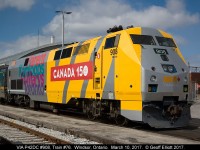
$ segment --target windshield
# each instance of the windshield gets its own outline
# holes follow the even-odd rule
[[[136,35],[132,34],[130,35],[133,42],[133,44],[137,44],[150,45],[156,45],[154,40],[152,36],[146,35]]]
[[[172,47],[176,47],[176,46],[172,38],[158,37],[157,35],[156,38],[160,46]]]

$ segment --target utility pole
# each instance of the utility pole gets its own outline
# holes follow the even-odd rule
[[[38,29],[38,34],[37,45],[39,49],[39,27]]]
[[[64,14],[71,14],[73,12],[60,11],[56,11],[56,13],[61,13],[62,15],[62,50],[64,46]]]

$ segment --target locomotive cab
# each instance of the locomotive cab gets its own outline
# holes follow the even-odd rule
[[[172,36],[162,31],[146,28],[142,28],[142,32],[141,35],[130,35],[132,40],[134,44],[141,44],[141,62],[142,72],[141,70],[142,78],[142,98],[143,104],[142,121],[149,124],[149,125],[157,128],[161,127],[167,128],[184,126],[189,123],[190,115],[190,105],[188,104],[189,96],[189,69],[185,62],[185,61],[173,39]]]

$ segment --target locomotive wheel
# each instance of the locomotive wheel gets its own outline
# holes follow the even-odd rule
[[[7,95],[7,99],[6,103],[9,104],[13,104],[14,102],[13,101],[13,97],[12,99],[11,95]]]
[[[25,107],[29,106],[29,100],[24,98],[25,97],[19,97],[16,101],[16,103],[18,106]]]
[[[23,97],[21,97],[16,100],[16,104],[19,106],[24,107],[25,105]]]
[[[124,117],[120,115],[118,115],[115,119],[116,124],[120,126],[124,126],[128,124],[128,119],[127,119]]]
[[[1,104],[5,104],[5,100],[2,98],[0,98],[0,102]]]
[[[96,118],[95,111],[95,107],[93,107],[93,103],[88,103],[86,106],[86,113],[89,120],[95,120]]]
[[[87,116],[89,120],[95,120],[96,119],[96,115],[95,117],[92,112],[88,111],[90,112],[87,112]]]

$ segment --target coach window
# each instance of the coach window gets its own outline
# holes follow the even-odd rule
[[[5,78],[5,74],[6,70],[4,69],[0,69],[0,87],[3,86],[4,86]]]
[[[24,64],[24,66],[27,66],[29,61],[29,58],[26,58]]]
[[[111,37],[106,39],[105,45],[104,49],[107,49],[115,47],[114,44],[115,46],[115,41],[116,35],[115,37]]]
[[[11,80],[11,89],[16,89],[16,80]]]
[[[61,57],[61,59],[70,57],[72,52],[72,47],[68,48],[67,48],[63,50]]]
[[[56,51],[54,58],[54,60],[59,60],[60,59],[61,51],[62,50],[57,50],[59,51]]]
[[[22,79],[18,79],[17,82],[17,89],[23,89],[23,80]]]

